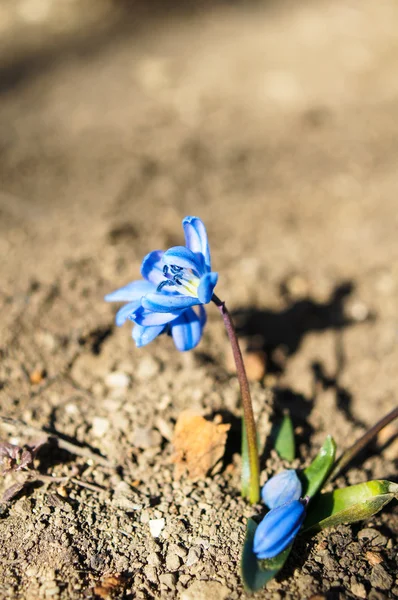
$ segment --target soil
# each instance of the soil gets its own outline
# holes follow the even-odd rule
[[[0,0],[0,96],[1,416],[15,420],[0,424],[1,439],[24,445],[51,433],[88,451],[83,457],[51,443],[41,448],[34,463],[41,475],[69,478],[63,482],[33,483],[3,510],[0,522],[0,597],[28,599],[116,598],[201,600],[246,598],[238,571],[246,518],[259,511],[239,498],[239,389],[229,364],[227,339],[216,308],[209,305],[206,332],[197,350],[180,355],[166,336],[138,351],[131,340],[130,325],[114,328],[115,307],[103,302],[104,294],[138,277],[142,257],[151,250],[183,243],[181,218],[196,213],[207,225],[214,267],[220,275],[217,293],[234,313],[242,341],[253,378],[253,401],[263,440],[283,410],[290,409],[299,442],[296,466],[308,464],[328,433],[335,437],[340,452],[397,403],[398,375],[398,174],[398,80],[397,3],[393,0],[273,2],[128,2],[104,0]],[[266,600],[367,598],[374,600],[398,597],[397,563],[398,511],[395,502],[368,521],[299,538],[283,571],[257,597]],[[189,408],[231,424],[224,464],[219,472],[198,481],[174,477],[172,434],[178,415]],[[339,486],[375,478],[397,479],[396,427],[373,446],[335,483]],[[266,444],[262,480],[285,465]]]

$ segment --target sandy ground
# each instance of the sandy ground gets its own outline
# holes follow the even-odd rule
[[[188,354],[178,354],[167,337],[137,351],[128,326],[113,328],[114,309],[102,301],[104,294],[138,277],[141,260],[148,251],[182,243],[181,218],[195,213],[207,223],[215,269],[221,274],[217,291],[235,314],[244,344],[265,351],[267,375],[253,385],[254,406],[265,435],[282,409],[290,408],[299,439],[297,466],[311,460],[328,432],[334,436],[341,450],[397,404],[398,320],[397,165],[398,135],[398,7],[394,0],[267,2],[136,3],[81,0],[1,0],[0,5],[0,243],[1,278],[0,373],[1,415],[25,422],[0,426],[1,437],[20,444],[39,439],[41,427],[108,459],[106,465],[53,447],[41,450],[37,464],[42,474],[75,477],[96,487],[87,489],[73,483],[34,485],[3,512],[0,524],[0,598],[178,598],[182,600],[238,599],[245,596],[239,577],[239,554],[250,509],[239,497],[238,418],[240,414],[238,386],[228,369],[228,345],[216,308],[209,307],[209,322],[199,348]],[[393,598],[398,596],[397,563],[398,510],[395,503],[367,523],[338,528],[298,542],[283,572],[257,597],[271,600],[306,598]],[[228,459],[221,472],[198,482],[173,477],[171,436],[178,414],[189,407],[208,415],[220,414],[232,425]],[[342,485],[372,478],[397,478],[397,446],[395,441],[379,452],[371,448],[338,483]],[[160,538],[153,538],[148,524],[155,519],[166,519]],[[274,454],[262,464],[268,472],[283,466]]]

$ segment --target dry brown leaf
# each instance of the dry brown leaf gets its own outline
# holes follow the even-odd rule
[[[95,595],[105,600],[109,600],[114,597],[116,593],[120,588],[125,586],[126,581],[122,575],[117,573],[113,575],[107,575],[101,579],[101,584],[95,586],[93,590]]]
[[[374,565],[379,564],[383,562],[383,558],[382,557],[379,553],[372,551],[367,551],[365,554],[366,557],[368,561],[371,565]]]
[[[184,411],[179,415],[174,432],[173,443],[175,451],[171,461],[175,463],[175,475],[178,479],[186,470],[191,480],[198,480],[203,478],[211,471],[224,455],[225,446],[227,438],[227,433],[230,428],[230,424],[222,424],[220,416],[213,421],[207,420],[200,415],[191,411]]]

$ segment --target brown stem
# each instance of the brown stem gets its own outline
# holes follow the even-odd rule
[[[242,355],[231,316],[224,302],[215,295],[211,298],[218,308],[223,318],[227,333],[230,341],[235,362],[241,391],[243,411],[243,421],[242,425],[244,429],[242,432],[243,446],[246,438],[249,459],[250,473],[250,479],[248,497],[250,502],[254,504],[258,502],[260,496],[259,485],[259,464],[256,427],[253,411],[249,385]]]

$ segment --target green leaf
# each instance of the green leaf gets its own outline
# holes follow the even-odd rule
[[[253,519],[249,518],[247,524],[246,536],[242,552],[241,565],[241,575],[246,592],[251,593],[258,591],[268,583],[279,571],[283,566],[289,555],[292,545],[288,546],[285,550],[275,557],[271,559],[263,560],[258,560],[253,551],[253,541],[255,532],[257,528],[257,524]]]
[[[336,445],[334,439],[328,435],[318,454],[313,461],[300,475],[303,486],[303,496],[309,496],[311,499],[322,486],[329,472],[333,466],[335,460],[336,450]]]
[[[379,511],[389,502],[394,498],[398,498],[398,484],[393,483],[386,480],[375,480],[351,486],[320,495],[311,502],[306,519],[304,523],[304,531],[311,529],[318,530],[328,527],[332,527],[341,524],[346,524],[365,519],[370,517]]]
[[[274,445],[275,450],[276,450],[281,458],[291,462],[295,457],[295,443],[293,425],[289,414],[288,413],[284,415],[282,420],[277,426],[274,435],[275,440]]]

